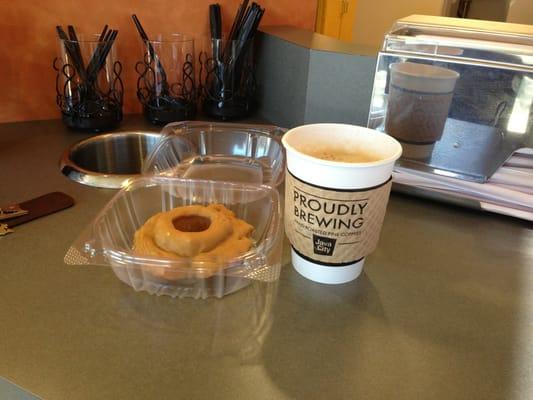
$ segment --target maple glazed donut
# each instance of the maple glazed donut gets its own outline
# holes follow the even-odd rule
[[[211,205],[206,207],[197,205],[179,207],[164,213],[160,213],[153,226],[153,235],[154,241],[160,249],[173,253],[183,257],[191,257],[203,252],[211,250],[215,247],[232,233],[232,225],[229,216],[225,213],[221,212]],[[186,221],[181,223],[185,227],[180,230],[180,221]]]
[[[235,216],[233,212],[219,203],[207,206],[198,205],[179,207],[169,211],[156,214],[147,220],[145,224],[135,232],[134,241],[134,251],[136,255],[179,260],[187,260],[190,264],[205,269],[204,273],[208,276],[211,271],[219,267],[222,263],[245,253],[251,248],[253,226]],[[163,278],[174,280],[184,277],[184,272],[165,268],[159,268],[149,267],[150,274]]]

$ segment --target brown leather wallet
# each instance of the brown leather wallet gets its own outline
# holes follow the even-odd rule
[[[0,220],[3,229],[7,232],[14,227],[30,221],[56,212],[71,207],[74,203],[74,199],[62,192],[52,192],[36,198],[17,204],[4,207],[0,207],[0,210],[8,210],[13,213],[14,217],[10,217],[8,213],[4,213],[2,222]]]

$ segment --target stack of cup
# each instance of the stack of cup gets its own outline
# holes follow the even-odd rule
[[[323,283],[335,284],[347,282],[357,278],[362,271],[364,260],[377,246],[391,188],[391,175],[395,161],[401,156],[402,147],[395,139],[383,133],[363,127],[340,124],[314,124],[301,126],[288,131],[282,140],[287,152],[287,167],[285,197],[285,228],[292,247],[292,264],[299,273],[309,279]]]

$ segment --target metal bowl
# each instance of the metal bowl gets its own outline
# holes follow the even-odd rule
[[[70,179],[79,183],[100,188],[120,188],[125,180],[140,175],[143,168],[146,155],[155,147],[161,136],[158,132],[129,131],[98,135],[78,142],[66,149],[61,158],[60,163],[61,172]]]

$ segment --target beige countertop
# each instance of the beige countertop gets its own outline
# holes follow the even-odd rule
[[[256,284],[225,298],[202,301],[152,296],[134,291],[117,280],[111,271],[103,267],[66,267],[62,258],[73,240],[115,191],[84,187],[65,178],[58,171],[58,158],[68,144],[87,136],[66,131],[58,120],[0,125],[0,204],[26,200],[51,191],[63,191],[76,199],[75,207],[17,227],[15,233],[0,238],[0,359],[0,399],[14,392],[6,380],[46,400],[111,399],[408,399],[533,399],[533,226],[518,220],[395,195],[391,198],[378,250],[367,259],[363,275],[353,283],[336,286],[319,285],[300,277],[289,264],[283,268],[279,282],[273,285]],[[122,129],[143,126],[139,118],[128,118]]]

